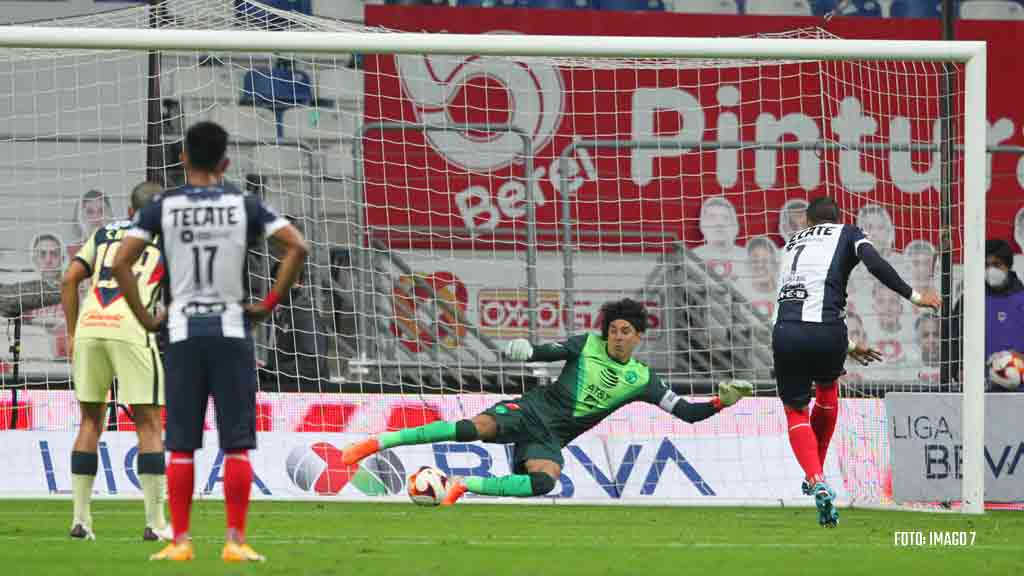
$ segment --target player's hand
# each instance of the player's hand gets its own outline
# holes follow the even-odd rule
[[[880,351],[861,343],[857,343],[854,348],[848,351],[848,356],[863,366],[867,366],[874,362],[883,360],[883,357]]]
[[[154,316],[147,313],[146,317],[140,319],[140,322],[145,329],[150,332],[155,332],[159,331],[167,319],[167,314],[166,310],[161,310]]]
[[[250,319],[256,321],[260,321],[264,320],[272,315],[273,310],[264,306],[261,301],[260,303],[256,303],[246,304],[244,307],[245,315]]]
[[[753,395],[753,385],[748,381],[735,379],[719,383],[718,388],[718,396],[719,400],[724,407],[730,406],[736,403],[743,397],[748,397]]]
[[[941,308],[941,298],[935,290],[931,289],[924,289],[923,291],[919,292],[915,290],[911,296],[911,301],[915,306],[932,308],[934,311],[938,312]]]
[[[528,340],[519,338],[521,339],[515,339],[509,342],[506,347],[505,354],[511,360],[524,362],[529,360],[533,353],[533,348]]]

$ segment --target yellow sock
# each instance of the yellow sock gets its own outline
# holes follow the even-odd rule
[[[92,487],[95,479],[95,475],[86,475],[72,474],[72,489],[74,516],[73,524],[80,524],[91,531],[91,507],[90,509]]]
[[[162,474],[158,475],[154,474],[140,474],[139,478],[143,493],[146,522],[147,526],[154,529],[161,529],[166,526],[166,522],[164,512],[164,497],[166,486],[166,476]]]

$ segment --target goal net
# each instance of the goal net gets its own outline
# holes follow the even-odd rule
[[[859,268],[850,279],[849,336],[881,350],[886,361],[869,367],[847,365],[840,418],[824,468],[846,503],[892,503],[890,440],[883,396],[890,391],[959,393],[963,356],[956,330],[965,250],[965,65],[900,59],[717,58],[502,56],[292,50],[276,41],[292,32],[321,32],[327,47],[335,31],[397,36],[399,32],[280,11],[251,1],[169,0],[156,5],[32,25],[76,28],[241,31],[265,32],[265,48],[239,51],[187,44],[163,49],[5,48],[0,53],[0,290],[7,326],[1,349],[0,428],[48,433],[57,485],[78,415],[71,387],[59,277],[85,238],[100,225],[125,216],[131,188],[147,179],[171,187],[186,178],[178,161],[184,130],[199,120],[215,120],[231,133],[229,179],[291,217],[311,242],[312,254],[292,297],[256,334],[260,389],[258,412],[264,466],[279,466],[283,484],[263,494],[394,494],[418,458],[456,473],[507,474],[510,456],[498,447],[445,445],[378,458],[358,473],[336,468],[337,448],[358,435],[475,415],[499,399],[517,396],[558,376],[560,365],[524,365],[503,360],[500,350],[513,337],[547,342],[601,329],[600,305],[627,296],[647,306],[650,327],[637,354],[680,394],[705,401],[726,378],[754,381],[758,396],[697,425],[687,425],[649,405],[630,404],[569,446],[557,495],[564,499],[687,502],[797,502],[801,473],[792,455],[773,374],[770,325],[778,292],[779,258],[787,239],[804,225],[807,200],[825,194],[837,199],[846,223],[857,224],[914,289],[941,291],[948,305],[939,315],[918,311]],[[251,250],[247,278],[254,300],[266,293],[277,263],[272,245]],[[114,389],[109,428],[133,431]],[[831,39],[820,29],[765,35],[774,39]]]

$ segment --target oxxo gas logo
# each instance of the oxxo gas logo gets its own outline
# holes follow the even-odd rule
[[[561,74],[554,66],[539,60],[524,62],[489,57],[396,55],[396,63],[406,96],[412,101],[418,120],[426,124],[476,123],[507,124],[530,136],[534,154],[544,148],[556,131],[564,106],[564,95]],[[471,171],[490,172],[510,165],[523,151],[522,137],[517,133],[449,132],[431,131],[425,136],[435,150],[449,162]],[[478,95],[485,93],[493,98],[486,98],[491,104],[485,109],[480,108]]]

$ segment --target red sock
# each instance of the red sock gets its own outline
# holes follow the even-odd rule
[[[790,443],[795,456],[804,471],[807,481],[813,484],[821,480],[822,476],[820,463],[818,459],[816,438],[808,420],[808,413],[806,407],[800,410],[796,410],[786,406],[785,410],[788,426]]]
[[[253,475],[252,467],[248,458],[247,450],[235,450],[226,452],[224,463],[224,490],[228,535],[229,539],[243,543]]]
[[[817,384],[815,403],[810,415],[810,422],[817,440],[819,462],[823,469],[829,444],[834,431],[838,416],[838,382],[834,381],[829,385]]]
[[[194,487],[194,468],[192,452],[171,452],[170,462],[166,469],[166,473],[168,485],[168,500],[174,537],[176,542],[181,542],[188,534],[190,527],[190,511]]]

